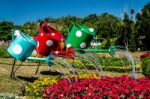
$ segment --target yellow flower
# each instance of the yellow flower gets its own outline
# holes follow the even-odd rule
[[[37,96],[40,94],[37,92],[34,94]]]
[[[34,85],[33,88],[34,89],[36,89],[38,87]]]

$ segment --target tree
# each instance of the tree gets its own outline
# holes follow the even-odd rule
[[[98,34],[98,38],[103,38],[103,39],[105,43],[104,42],[105,46],[104,44],[103,47],[107,47],[107,48],[115,44],[117,40],[119,33],[118,27],[118,23],[120,22],[119,18],[116,17],[112,15],[106,13],[102,13],[104,14],[99,15],[97,19],[97,21],[95,21],[97,36]]]
[[[124,13],[123,26],[124,40],[123,38],[124,44],[124,46],[128,48],[132,51],[135,51],[136,49],[136,44],[135,40],[136,42],[135,35],[136,37],[134,29],[134,23],[132,19],[132,15],[134,12],[132,8],[131,10],[131,14],[130,12],[131,16],[126,12]]]
[[[98,18],[96,14],[90,14],[90,15],[84,18],[83,19],[81,22],[82,23],[89,27],[94,28],[96,28],[96,24],[95,24],[97,20],[98,22]]]
[[[9,21],[1,21],[0,24],[0,40],[10,40],[11,38],[11,31],[14,27],[13,23]]]
[[[138,42],[138,47],[142,47],[144,51],[145,50],[150,50],[150,45],[149,47],[150,41],[150,2],[149,2],[142,8],[141,12],[136,15],[136,30],[138,38],[139,38],[138,41],[142,41],[140,42],[142,43]],[[143,46],[140,45],[141,43],[142,45]]]
[[[35,22],[26,22],[26,23],[22,25],[22,30],[25,34],[26,33],[31,36],[36,36],[38,33],[39,29],[38,28],[38,24]]]

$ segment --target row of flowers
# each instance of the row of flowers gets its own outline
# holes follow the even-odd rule
[[[130,65],[126,66],[102,66],[103,70],[111,71],[122,72],[131,72],[132,68],[132,66]],[[135,68],[137,72],[141,72],[141,66],[142,65],[138,64],[135,66]]]
[[[88,99],[98,99],[102,98],[107,99],[105,98],[117,99],[121,98],[126,99],[135,99],[140,98],[149,99],[150,97],[150,79],[144,78],[134,79],[124,75],[125,76],[117,77],[108,77],[106,76],[100,79],[90,78],[84,78],[80,79],[74,78],[69,78],[71,79],[65,78],[61,79],[56,83],[50,86],[45,86],[44,89],[44,98],[47,99],[57,99],[57,98],[61,99],[65,98],[66,99]]]
[[[69,79],[70,78],[81,78],[79,79],[86,78],[93,78],[98,79],[100,78],[98,74],[92,73],[80,73],[80,72],[76,75],[68,75],[70,74],[62,76],[58,75],[56,76],[42,77],[39,78],[32,83],[31,84],[27,84],[25,87],[25,91],[24,95],[27,96],[42,97],[44,96],[44,87],[46,86],[50,86],[58,82],[60,79],[65,78]]]
[[[132,67],[126,60],[120,59],[115,59],[117,60],[109,58],[104,58],[105,59],[101,62],[100,66],[101,66],[103,70],[109,71],[124,72],[130,72],[132,68]],[[90,69],[91,70],[96,68],[94,64],[85,62],[84,64],[84,61],[78,59],[74,59],[74,61],[66,60],[71,63],[72,61],[73,66],[76,68],[85,69],[83,68]],[[141,65],[140,64],[136,64],[135,67],[137,72],[141,72]],[[106,60],[107,59],[110,61],[108,63]],[[113,63],[115,64],[112,64]]]

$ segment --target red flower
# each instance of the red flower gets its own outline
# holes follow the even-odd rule
[[[66,78],[59,80],[57,83],[50,86],[44,88],[44,93],[48,99],[50,97],[61,98],[65,98],[65,99],[69,98],[73,98],[80,99],[80,98],[85,99],[89,99],[98,97],[103,98],[107,98],[109,97],[114,99],[123,98],[131,99],[142,98],[140,97],[145,98],[145,97],[148,99],[150,94],[150,79],[144,78],[134,79],[130,79],[130,78],[126,76],[116,77],[108,77],[106,76],[99,80],[98,79],[90,78],[78,79],[80,78],[70,78],[66,79]],[[136,95],[134,96],[131,95]]]
[[[136,99],[136,96],[132,96],[130,97],[128,98],[130,99]]]
[[[80,97],[79,96],[75,96],[74,99],[80,99]]]
[[[144,53],[144,54],[140,56],[141,60],[143,60],[145,58],[150,56],[150,53]]]
[[[110,97],[114,99],[119,99],[119,98],[118,94],[116,94],[111,91],[110,92]]]
[[[142,87],[141,85],[138,85],[134,87],[134,90],[137,91],[141,91]]]

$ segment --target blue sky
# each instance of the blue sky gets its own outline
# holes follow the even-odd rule
[[[121,17],[123,16],[123,11],[132,9],[132,7],[135,11],[136,12],[140,12],[141,8],[147,3],[150,1],[150,0],[0,0],[0,20],[6,20],[14,22],[14,24],[18,25],[23,24],[28,21],[35,21],[38,19],[49,17],[56,18],[69,15],[74,16],[84,17],[89,15],[90,14],[96,13],[98,15],[105,12],[112,14],[116,16]]]

